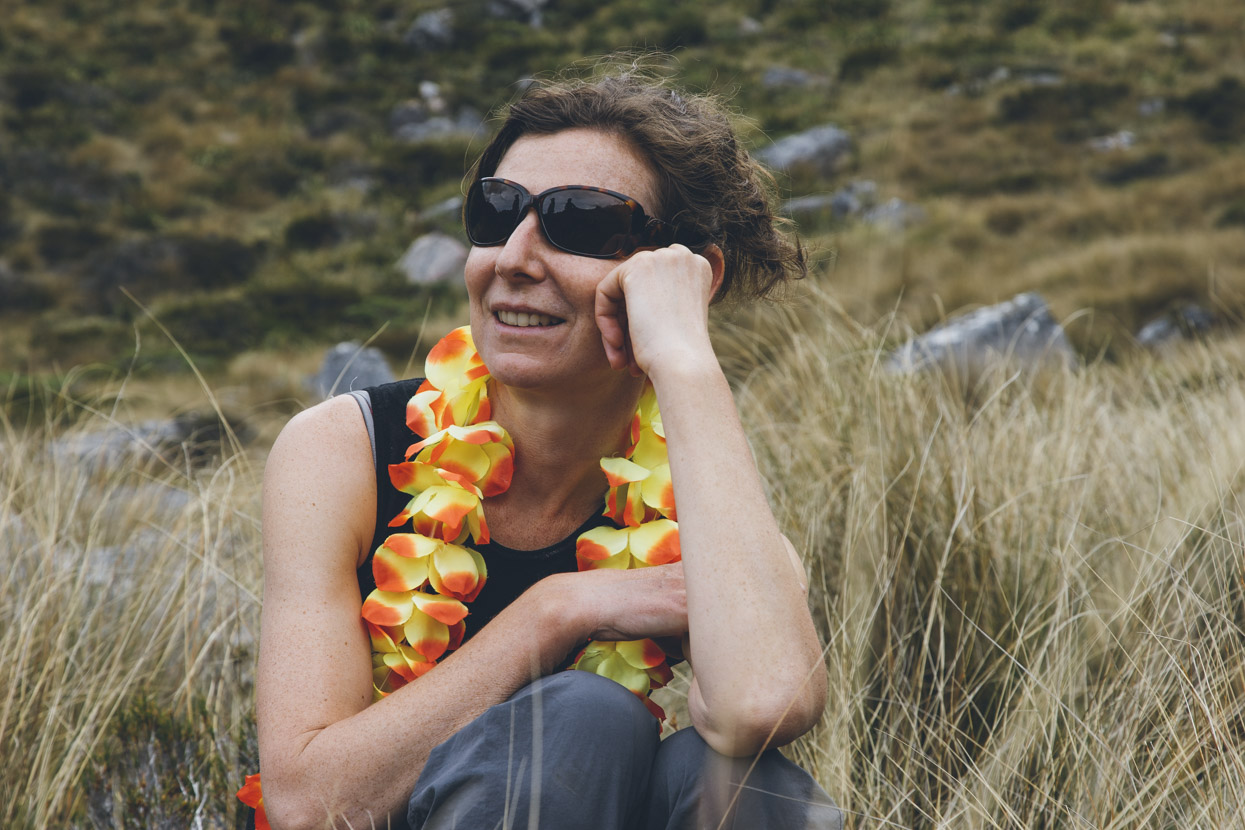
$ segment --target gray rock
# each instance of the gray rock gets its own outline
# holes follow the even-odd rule
[[[838,194],[813,194],[787,200],[782,203],[781,212],[786,216],[798,219],[816,219],[831,216],[838,218],[839,214],[835,211],[835,204]]]
[[[1152,117],[1160,115],[1166,110],[1166,100],[1158,96],[1144,99],[1138,103],[1137,112],[1143,117]]]
[[[326,353],[319,371],[311,380],[312,389],[322,400],[343,392],[393,382],[395,378],[383,355],[375,348],[361,346],[354,342],[344,342],[336,345]]]
[[[38,536],[22,516],[0,504],[0,583],[9,576],[12,565],[22,559],[24,554],[38,545]]]
[[[1023,293],[1004,303],[987,307],[953,318],[904,344],[890,355],[888,366],[894,371],[907,372],[934,367],[957,370],[962,373],[971,373],[1001,359],[1032,367],[1047,365],[1073,367],[1076,363],[1076,356],[1063,329],[1053,318],[1045,302],[1036,293]]]
[[[402,117],[406,120],[391,129],[394,137],[410,143],[416,143],[446,137],[470,137],[480,130],[483,120],[479,112],[471,107],[463,107],[455,118],[443,115],[427,115],[421,119],[417,119],[409,105],[399,105],[408,108]],[[394,114],[391,112],[391,125],[394,125]]]
[[[434,231],[420,237],[413,242],[396,265],[411,284],[432,284],[457,281],[462,278],[468,250],[465,245],[453,237]]]
[[[818,80],[815,76],[805,70],[779,66],[773,66],[763,72],[761,80],[762,86],[768,89],[793,88],[804,88],[812,85]]]
[[[1158,350],[1166,348],[1176,343],[1203,336],[1209,332],[1215,323],[1214,316],[1207,310],[1195,304],[1190,304],[1172,310],[1160,317],[1150,321],[1137,333],[1138,344],[1152,350]]]
[[[841,221],[858,215],[863,211],[873,208],[876,203],[877,187],[872,180],[858,180],[851,183],[832,194],[815,194],[788,200],[782,204],[782,212],[789,217],[810,219],[825,218]]]
[[[164,483],[150,482],[137,485],[120,485],[108,490],[101,500],[108,515],[122,515],[126,512],[136,512],[152,519],[152,523],[165,528],[167,523],[186,511],[191,501],[191,495],[187,490]]]
[[[747,36],[753,36],[761,34],[764,28],[762,24],[754,18],[747,16],[743,16],[740,20],[738,28],[740,35]]]
[[[415,19],[403,37],[403,42],[422,51],[434,51],[447,47],[453,43],[454,35],[454,13],[450,7],[421,14]]]
[[[1136,142],[1136,135],[1130,130],[1121,130],[1112,134],[1093,138],[1089,140],[1089,146],[1094,150],[1100,152],[1106,152],[1126,150],[1134,146]]]
[[[463,197],[459,196],[453,196],[419,211],[420,218],[431,220],[445,220],[452,219],[456,220],[462,215]]]
[[[823,175],[833,174],[853,148],[850,136],[844,131],[832,125],[823,125],[781,139],[755,153],[758,159],[773,168],[784,171],[790,170],[794,167],[810,166]]]
[[[426,123],[432,115],[428,106],[423,100],[409,99],[398,104],[389,112],[388,122],[391,133],[398,133],[402,128]]]
[[[903,201],[897,198],[892,198],[886,202],[866,210],[861,217],[865,223],[886,231],[899,232],[923,223],[926,218],[926,213],[923,208]]]
[[[180,466],[185,461],[201,463],[217,453],[225,436],[219,421],[214,413],[189,412],[171,419],[144,421],[131,426],[120,425],[101,430],[65,435],[50,442],[49,449],[53,457],[62,462],[80,464],[91,470],[115,469],[160,459]],[[234,433],[246,433],[245,425],[237,424]]]
[[[548,0],[490,0],[486,9],[488,15],[494,18],[525,22],[534,28],[540,28],[542,24],[542,11],[547,4]]]

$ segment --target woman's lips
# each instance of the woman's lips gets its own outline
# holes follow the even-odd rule
[[[494,312],[497,319],[505,325],[519,327],[541,327],[557,325],[564,322],[562,319],[549,315],[532,312],[515,311],[499,309]]]

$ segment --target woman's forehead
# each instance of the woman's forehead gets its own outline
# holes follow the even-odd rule
[[[623,193],[639,201],[648,212],[655,213],[657,209],[656,177],[647,161],[631,143],[615,134],[593,129],[577,128],[550,134],[527,134],[515,141],[502,158],[494,175],[518,182],[534,194],[551,187],[566,185],[590,185]]]

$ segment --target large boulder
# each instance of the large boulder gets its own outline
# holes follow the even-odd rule
[[[436,284],[462,280],[468,251],[467,247],[453,237],[434,231],[420,237],[413,242],[397,263],[397,267],[411,284]]]
[[[965,374],[980,370],[990,364],[1004,359],[1027,367],[1048,365],[1072,367],[1078,360],[1063,329],[1053,318],[1044,300],[1035,293],[1023,293],[1008,301],[955,317],[906,343],[892,353],[889,360],[889,368],[899,371],[910,371],[934,367],[956,370]]]
[[[778,140],[769,146],[758,150],[755,157],[776,170],[788,171],[808,166],[823,176],[833,174],[843,162],[852,149],[852,142],[848,133],[832,125],[822,125]]]
[[[322,400],[343,392],[393,382],[395,378],[384,356],[376,348],[364,347],[354,342],[342,342],[333,347],[326,353],[320,369],[310,381],[314,391]]]
[[[116,469],[146,463],[158,459],[181,466],[185,460],[200,465],[219,453],[228,436],[216,414],[191,411],[169,419],[152,419],[129,425],[117,425],[95,431],[72,433],[53,440],[49,446],[52,456],[60,461],[80,465],[92,470]],[[234,435],[245,441],[248,431],[244,423],[231,424]]]

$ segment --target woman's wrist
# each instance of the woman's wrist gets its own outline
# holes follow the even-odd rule
[[[703,382],[722,376],[721,368],[716,356],[711,347],[707,346],[702,349],[688,349],[670,352],[649,366],[648,377],[659,391],[664,386]]]
[[[520,599],[533,604],[534,629],[538,652],[537,657],[542,675],[552,673],[557,666],[563,663],[572,650],[581,645],[588,639],[585,610],[577,600],[576,592],[569,590],[569,579],[573,574],[555,574],[538,581]]]

